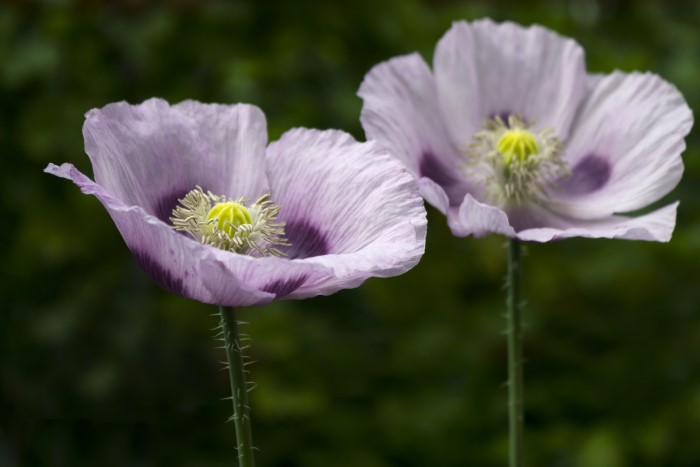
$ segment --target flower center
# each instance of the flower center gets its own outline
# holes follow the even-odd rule
[[[243,224],[252,224],[252,219],[249,210],[242,204],[235,202],[223,202],[213,206],[205,218],[207,222],[214,220],[213,226],[231,236],[235,235],[236,230]]]
[[[510,130],[506,130],[497,142],[496,149],[503,156],[506,167],[510,165],[514,155],[518,158],[519,162],[523,162],[532,155],[536,155],[539,151],[536,140],[533,134],[527,130],[516,128]]]
[[[502,205],[518,205],[530,201],[537,201],[546,197],[548,189],[569,172],[565,162],[560,158],[561,144],[550,128],[534,131],[533,125],[514,115],[510,115],[506,123],[498,116],[485,122],[484,129],[473,135],[472,141],[465,151],[468,158],[466,168],[469,177],[478,181],[485,189],[486,194],[492,202]]]
[[[175,230],[185,232],[201,243],[225,250],[255,256],[281,256],[285,254],[277,248],[290,245],[284,236],[284,223],[276,221],[280,208],[269,199],[269,194],[264,195],[248,206],[243,198],[232,200],[224,196],[217,196],[210,192],[205,192],[198,186],[181,199],[178,206],[173,210],[170,220]]]

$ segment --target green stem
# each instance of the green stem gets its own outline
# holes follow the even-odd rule
[[[509,453],[509,467],[522,467],[523,463],[523,380],[522,357],[522,332],[520,294],[520,270],[521,248],[520,242],[516,239],[509,239],[508,269],[507,284],[508,293],[507,298],[507,311],[508,363]]]
[[[242,351],[243,347],[239,334],[235,311],[233,307],[219,307],[221,319],[221,327],[227,356],[232,398],[233,409],[234,413],[232,417],[236,432],[239,467],[255,467],[254,458],[251,426],[249,412],[248,395]]]

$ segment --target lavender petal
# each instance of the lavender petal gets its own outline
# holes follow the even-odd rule
[[[355,287],[370,277],[386,277],[401,274],[415,265],[425,249],[426,213],[414,179],[398,161],[376,143],[358,143],[347,133],[332,130],[326,131],[295,129],[287,132],[267,149],[268,175],[276,202],[281,206],[280,219],[292,226],[290,242],[304,242],[304,248],[292,246],[289,252],[298,257],[291,263],[314,264],[332,270],[332,274],[319,281],[308,280],[289,296],[297,298],[321,294],[326,295],[343,288]]]
[[[550,193],[548,208],[563,215],[580,219],[596,219],[618,213],[634,211],[655,202],[675,187],[680,180],[683,170],[681,154],[685,148],[684,139],[692,127],[693,116],[680,92],[672,85],[652,73],[615,73],[604,77],[597,76],[591,79],[590,92],[575,122],[573,135],[567,146],[565,158],[573,170],[571,178],[561,180],[558,187]]]
[[[357,94],[363,99],[361,121],[368,139],[377,141],[392,151],[416,178],[428,178],[441,185],[454,205],[459,204],[465,193],[470,191],[470,186],[459,167],[462,157],[459,148],[451,142],[438,100],[434,77],[424,60],[417,53],[398,57],[376,65],[365,77]]]
[[[452,139],[461,147],[468,145],[473,134],[480,130],[484,121],[490,117],[516,114],[528,120],[535,121],[540,128],[551,127],[560,138],[566,138],[577,108],[586,91],[586,76],[583,50],[576,42],[537,25],[526,28],[509,22],[499,24],[487,19],[470,23],[456,22],[439,42],[435,50],[434,67],[438,96]]]
[[[237,198],[241,196],[254,198],[267,191],[264,171],[264,152],[267,139],[265,117],[257,107],[242,104],[230,106],[186,101],[173,106],[160,99],[150,99],[138,105],[130,105],[124,102],[116,103],[88,112],[83,129],[86,151],[92,162],[96,183],[127,204],[141,206],[147,213],[167,221],[179,198],[198,185],[207,190]]]

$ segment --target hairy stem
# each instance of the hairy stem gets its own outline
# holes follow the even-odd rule
[[[232,419],[235,425],[239,467],[255,467],[254,458],[248,400],[248,393],[242,351],[243,347],[239,334],[235,311],[233,307],[219,307],[221,319],[221,326],[227,357],[230,380],[233,409]]]
[[[522,333],[520,291],[520,270],[521,248],[520,242],[516,239],[509,239],[508,256],[507,291],[507,328],[508,350],[508,399],[509,421],[509,467],[522,467],[523,463],[523,379],[522,356]]]

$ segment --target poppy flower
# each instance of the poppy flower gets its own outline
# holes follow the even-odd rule
[[[425,209],[414,179],[387,151],[375,143],[359,143],[343,131],[292,129],[268,146],[265,115],[254,105],[220,105],[186,101],[172,106],[160,99],[150,99],[137,106],[119,102],[88,112],[83,129],[86,151],[92,163],[95,182],[69,164],[47,166],[46,172],[72,180],[84,193],[96,196],[109,213],[139,265],[162,287],[181,296],[208,303],[224,306],[260,305],[277,298],[301,298],[330,294],[342,289],[356,287],[368,278],[399,275],[416,265],[424,251],[426,227]]]
[[[659,200],[677,185],[683,172],[682,153],[693,122],[692,113],[678,89],[654,74],[613,72],[607,75],[586,73],[583,49],[573,40],[537,25],[526,28],[509,22],[499,24],[487,19],[470,23],[457,21],[436,45],[432,71],[418,53],[394,58],[377,65],[366,76],[357,94],[364,100],[361,120],[368,138],[390,148],[418,180],[423,197],[446,216],[453,234],[460,236],[500,233],[515,239],[541,242],[577,236],[669,241],[675,224],[677,202],[640,215],[630,215]]]

